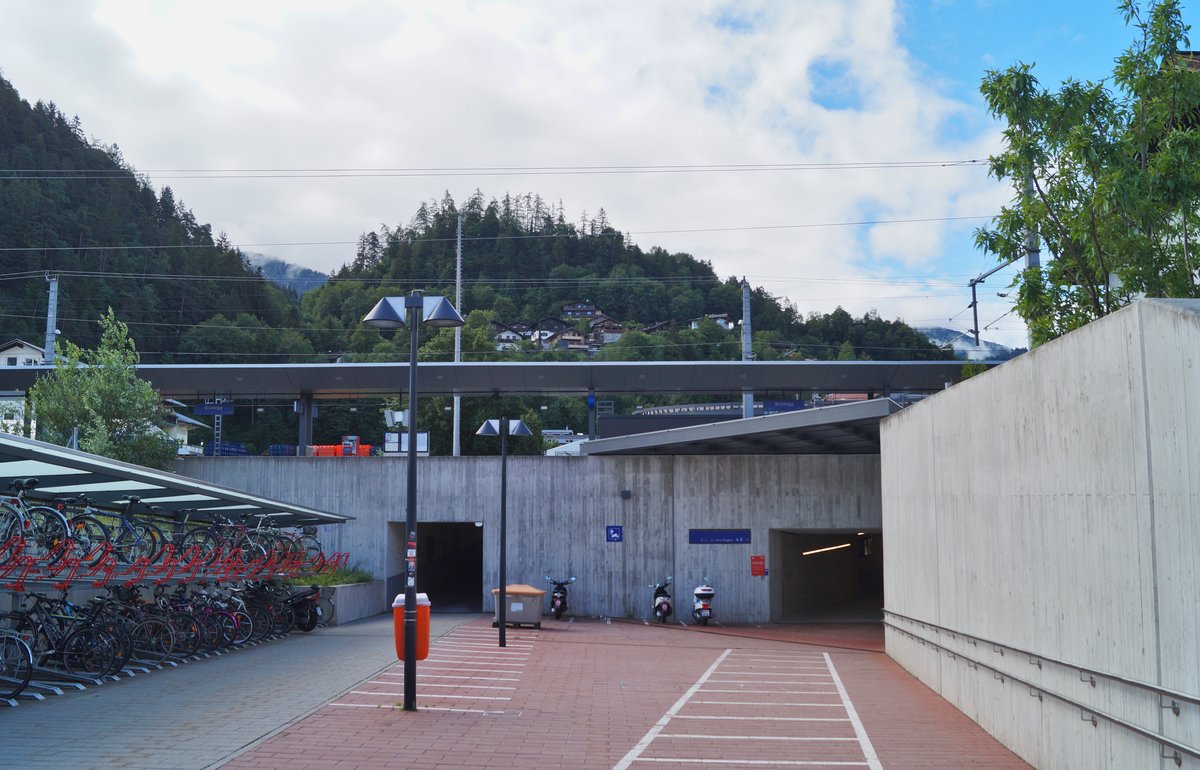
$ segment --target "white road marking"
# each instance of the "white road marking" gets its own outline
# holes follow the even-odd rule
[[[736,760],[706,759],[676,758],[643,758],[635,761],[642,762],[659,762],[701,764],[728,765],[772,766],[810,766],[827,767],[831,766],[860,767],[866,767],[869,763],[863,762],[837,761],[800,761],[778,760],[748,760],[744,759]]]
[[[769,681],[757,680],[724,680],[712,679],[709,683],[718,684],[734,684],[734,683],[763,685],[764,684],[773,684]],[[827,686],[819,682],[779,682],[776,684],[781,684],[798,685],[802,684],[808,686]],[[831,682],[828,686],[833,686]]]
[[[430,658],[423,662],[424,664],[435,663],[439,663],[454,664],[464,666],[474,666],[487,668],[503,666],[506,667],[524,667],[525,663],[504,663],[474,664],[452,659]],[[439,666],[436,665],[427,667],[437,669],[446,668],[446,666]]]
[[[698,739],[703,740],[748,740],[781,741],[834,742],[855,742],[858,738],[844,737],[803,737],[787,736],[721,735],[699,734],[671,734],[661,733],[658,738]]]
[[[515,690],[517,687],[509,686],[479,685],[425,683],[421,686],[428,687],[457,688],[479,689],[500,690]],[[377,680],[368,680],[372,684],[394,685],[398,683],[393,681]]]
[[[829,654],[825,652],[824,656],[828,665],[829,669],[850,719],[864,755],[871,770],[882,770],[882,766],[851,701],[833,664]]]
[[[810,703],[788,702],[762,702],[740,701],[710,701],[698,700],[693,703],[711,705],[763,706],[811,707],[833,707],[837,708],[843,705],[839,703]]]
[[[731,716],[709,715],[676,715],[674,719],[719,720],[744,721],[785,721],[808,722],[846,722],[850,720],[843,718],[811,717],[780,717],[758,716]]]
[[[753,694],[806,694],[835,695],[835,692],[817,691],[795,691],[773,690],[726,689],[706,688],[699,691],[707,693],[730,693]]]
[[[670,720],[704,684],[717,668],[731,653],[733,649],[726,649],[701,676],[675,703],[631,750],[614,766],[613,770],[626,770],[640,755],[663,729]]]
[[[463,679],[479,681],[506,681],[519,682],[521,679],[514,677],[498,677],[476,676],[441,675],[431,674],[423,674],[420,679]],[[379,676],[392,676],[403,677],[403,673],[397,673],[383,672]]]
[[[428,698],[451,699],[490,700],[512,700],[508,697],[492,696],[460,695],[447,695],[427,694],[422,697]],[[350,694],[357,694],[373,696],[383,696],[392,697],[403,696],[404,692],[380,692],[352,690]]]

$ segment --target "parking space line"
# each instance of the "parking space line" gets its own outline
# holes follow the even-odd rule
[[[423,698],[456,699],[485,700],[512,700],[508,697],[492,696],[460,695],[449,695],[427,694]],[[352,690],[350,694],[378,696],[401,697],[405,694],[402,692],[380,692],[372,691]]]
[[[842,703],[811,703],[789,702],[777,702],[769,701],[765,702],[749,701],[712,701],[698,700],[693,702],[698,704],[711,705],[765,706],[808,707],[831,707],[838,708],[842,707]]]
[[[657,737],[661,739],[668,738],[710,740],[745,740],[819,742],[850,742],[858,740],[852,737],[804,737],[790,736],[720,735],[698,734],[670,734],[662,733]]]
[[[498,677],[476,676],[441,675],[433,674],[422,674],[420,679],[462,679],[480,681],[495,681],[518,682],[521,680],[515,677]],[[395,674],[387,672],[383,672],[379,676],[392,676],[403,677],[403,673]]]
[[[845,722],[850,720],[842,718],[814,717],[781,717],[759,716],[731,716],[709,715],[676,715],[674,719],[715,720],[746,721],[785,721],[808,722]]]
[[[674,704],[627,754],[614,766],[613,770],[626,770],[645,750],[671,719],[703,685],[723,661],[732,653],[732,649],[726,649],[710,666],[701,676]]]
[[[851,761],[813,761],[791,760],[754,760],[742,759],[738,760],[675,758],[642,758],[635,761],[642,762],[658,762],[680,764],[744,765],[755,766],[777,766],[862,767],[868,766],[867,762]]]
[[[473,689],[504,690],[515,690],[518,688],[511,686],[479,685],[457,684],[450,684],[424,683],[424,687],[458,688]],[[394,685],[398,682],[381,680],[369,680],[368,683],[373,684]]]
[[[848,695],[828,653],[824,654],[830,672],[849,717],[861,748],[871,770],[882,770],[882,766]]]
[[[707,693],[729,693],[752,694],[772,694],[776,695],[789,694],[806,694],[835,695],[835,692],[815,691],[766,690],[730,689],[714,689],[706,688],[699,691]]]

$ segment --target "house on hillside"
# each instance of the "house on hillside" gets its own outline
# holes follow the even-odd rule
[[[0,366],[14,367],[19,366],[30,366],[43,364],[44,358],[44,348],[38,346],[20,339],[15,338],[0,346]]]
[[[699,328],[700,324],[706,319],[714,321],[719,326],[727,331],[731,331],[735,329],[737,324],[728,314],[708,314],[701,318],[692,320],[689,327],[694,330]]]
[[[519,343],[527,339],[527,335],[523,334],[509,325],[496,321],[490,322],[494,330],[493,339],[495,343],[495,350],[500,351],[518,349]]]
[[[643,327],[640,331],[645,334],[650,334],[664,332],[670,329],[672,325],[672,321],[661,321]]]
[[[590,302],[576,302],[565,304],[562,309],[562,317],[568,319],[575,319],[586,318],[591,319],[603,314],[597,306]]]
[[[593,342],[598,346],[615,343],[628,329],[622,324],[604,315],[603,318],[592,322],[589,326]]]
[[[542,345],[548,349],[555,349],[576,352],[587,352],[589,348],[587,337],[581,332],[573,328],[566,328],[549,336]]]

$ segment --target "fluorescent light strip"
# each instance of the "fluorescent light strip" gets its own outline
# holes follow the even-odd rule
[[[802,552],[802,556],[807,556],[815,554],[837,550],[851,547],[851,542],[839,545]]]

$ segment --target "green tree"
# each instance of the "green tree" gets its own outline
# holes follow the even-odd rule
[[[39,439],[63,445],[68,443],[75,428],[79,429],[79,449],[123,461],[168,470],[176,457],[177,443],[163,432],[161,399],[149,383],[138,378],[134,369],[140,358],[126,325],[117,319],[111,308],[100,320],[101,334],[99,346],[94,350],[84,350],[70,342],[60,342],[54,371],[39,378],[30,391]]]
[[[1035,346],[1122,307],[1137,296],[1200,297],[1200,273],[1192,235],[1200,202],[1200,76],[1195,55],[1180,51],[1189,45],[1179,0],[1157,0],[1144,9],[1138,1],[1124,0],[1118,8],[1139,34],[1132,46],[1116,59],[1111,84],[1066,80],[1055,94],[1041,87],[1028,64],[988,72],[980,88],[992,114],[1006,122],[1003,151],[990,159],[991,175],[1014,183],[1015,197],[990,224],[976,233],[976,243],[1003,263],[1023,257],[1027,232],[1039,235],[1050,257],[1038,268],[1027,268],[1017,278],[1017,312],[1026,320]]]

